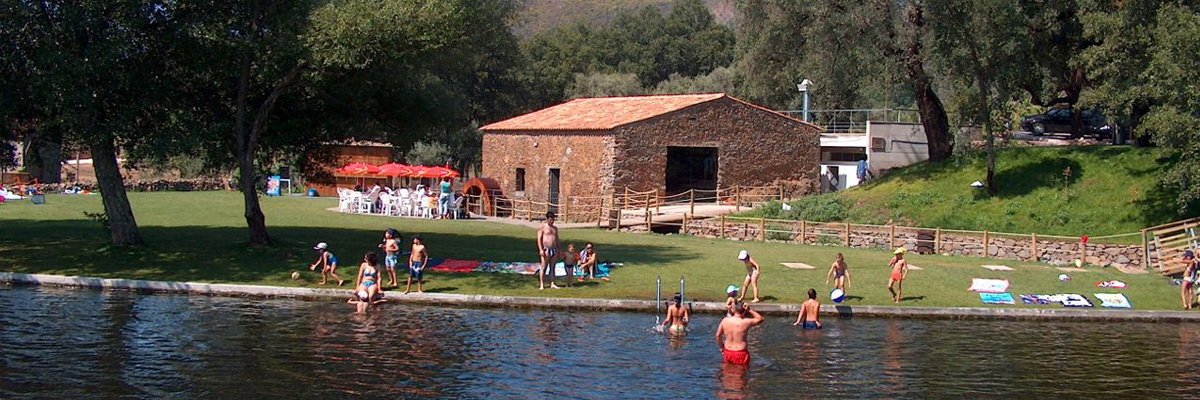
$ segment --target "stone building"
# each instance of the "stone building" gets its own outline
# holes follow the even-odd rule
[[[608,196],[627,187],[636,191],[652,190],[668,195],[695,189],[709,190],[721,187],[785,184],[805,194],[817,190],[820,149],[818,127],[720,93],[596,98],[582,98],[484,126],[482,176],[494,179],[506,197],[560,203],[560,199],[581,196]]]

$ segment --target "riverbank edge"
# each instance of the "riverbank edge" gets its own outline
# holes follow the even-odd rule
[[[1200,312],[1085,309],[1024,308],[856,306],[826,304],[821,307],[822,314],[847,319],[857,317],[933,319],[1113,321],[1152,322],[1200,322]],[[352,290],[287,287],[260,285],[226,284],[141,280],[0,272],[0,283],[14,285],[40,285],[193,294],[218,296],[316,299],[348,299]],[[405,295],[392,291],[387,300],[394,302],[475,307],[538,308],[650,312],[656,311],[656,302],[648,300],[628,300],[506,296],[430,293]],[[760,304],[753,305],[753,309],[763,314],[772,316],[795,315],[799,310],[800,304]],[[693,312],[706,313],[724,313],[724,303],[710,302],[691,302]]]

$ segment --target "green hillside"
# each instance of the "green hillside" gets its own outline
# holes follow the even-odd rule
[[[1015,148],[998,150],[995,180],[1000,192],[996,197],[989,197],[984,189],[970,187],[971,182],[985,180],[986,159],[982,153],[966,159],[934,163],[922,163],[889,173],[865,185],[831,195],[814,196],[794,202],[792,211],[782,211],[778,204],[769,204],[753,211],[752,215],[773,218],[821,220],[846,220],[859,223],[885,224],[890,220],[899,225],[1021,233],[1034,232],[1044,234],[1097,236],[1136,232],[1142,228],[1186,217],[1179,213],[1175,193],[1159,184],[1159,178],[1176,160],[1158,149],[1108,146],[1061,148]]]

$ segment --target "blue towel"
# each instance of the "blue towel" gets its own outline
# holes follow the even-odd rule
[[[979,293],[981,300],[984,304],[1005,304],[1010,305],[1015,303],[1014,299],[1011,294],[1006,292],[1007,293]]]

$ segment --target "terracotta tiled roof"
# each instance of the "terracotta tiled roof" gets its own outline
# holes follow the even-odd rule
[[[627,124],[644,120],[710,101],[726,97],[724,93],[706,94],[662,95],[594,98],[581,98],[533,112],[490,124],[480,128],[485,131],[595,131],[610,130]]]

